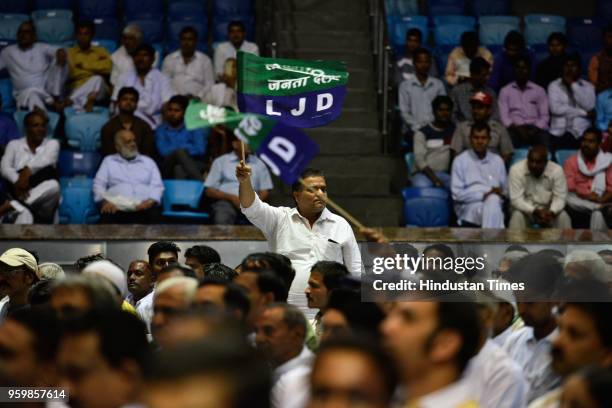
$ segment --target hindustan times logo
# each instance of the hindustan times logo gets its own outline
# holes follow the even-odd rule
[[[483,271],[485,267],[485,257],[459,257],[453,258],[449,257],[445,258],[425,258],[422,254],[417,257],[411,257],[406,254],[396,254],[396,257],[374,257],[372,272],[375,274],[381,274],[387,271],[395,270],[396,271],[409,271],[413,274],[418,271],[425,270],[452,271],[460,275],[469,270]]]

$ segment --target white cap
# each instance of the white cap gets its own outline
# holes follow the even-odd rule
[[[113,263],[107,260],[101,260],[93,262],[83,269],[82,274],[89,274],[103,277],[112,283],[119,291],[123,299],[128,295],[127,280],[126,275],[123,270]]]

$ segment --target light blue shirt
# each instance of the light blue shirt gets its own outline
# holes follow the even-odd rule
[[[612,89],[608,89],[600,93],[597,98],[596,106],[597,116],[596,125],[600,130],[605,131],[608,129],[608,125],[612,117]]]
[[[418,80],[416,76],[412,76],[411,78],[402,82],[399,88],[399,106],[403,121],[415,132],[422,127],[426,125],[434,119],[431,103],[436,96],[442,95],[446,95],[446,91],[442,82],[438,79],[429,76],[424,85]]]
[[[239,159],[235,152],[230,152],[219,157],[214,160],[209,173],[205,181],[206,188],[212,188],[228,194],[238,195],[239,191],[239,184],[236,175],[236,167],[239,163]],[[251,182],[255,191],[271,190],[273,186],[270,174],[265,164],[258,158],[251,153],[247,159],[247,165],[251,166],[252,170]]]
[[[142,202],[149,199],[161,203],[164,187],[159,170],[156,164],[151,158],[138,154],[133,160],[126,160],[118,154],[114,154],[106,157],[103,161],[93,181],[93,186],[94,200],[100,203],[103,199],[103,194],[118,195]]]

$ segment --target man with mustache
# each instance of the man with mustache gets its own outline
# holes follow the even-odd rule
[[[7,295],[9,299],[0,310],[0,323],[4,320],[6,316],[20,309],[28,307],[28,303],[27,296],[29,288],[39,280],[38,275],[38,268],[36,260],[32,254],[25,250],[20,248],[11,248],[3,253],[0,257],[0,293]]]

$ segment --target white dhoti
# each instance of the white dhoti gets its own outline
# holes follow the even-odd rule
[[[509,229],[522,229],[529,228],[535,224],[535,222],[530,214],[526,214],[518,210],[513,210],[509,224]],[[568,215],[565,211],[561,211],[553,220],[551,228],[562,229],[571,229],[571,221]]]
[[[567,205],[574,210],[580,212],[587,213],[591,213],[590,222],[590,230],[602,230],[607,231],[608,229],[605,219],[601,211],[601,204],[596,203],[588,200],[583,199],[579,197],[574,193],[569,193],[567,197]]]
[[[60,197],[60,186],[57,180],[51,179],[42,182],[30,190],[29,195],[25,202],[32,210],[37,215],[42,218],[51,219],[58,205]]]
[[[48,71],[44,87],[34,86],[14,91],[13,94],[18,108],[25,108],[30,111],[37,107],[38,108],[46,111],[46,105],[51,104],[54,100],[54,98],[62,96],[64,87],[68,72],[67,67],[61,67],[53,66]]]
[[[79,87],[73,90],[70,96],[75,111],[83,111],[87,103],[88,96],[93,92],[97,92],[96,101],[100,101],[103,100],[109,96],[108,88],[103,77],[97,75],[91,77]]]
[[[502,206],[503,202],[500,196],[496,194],[491,194],[482,202],[477,202],[466,204],[460,204],[456,205],[458,214],[461,214],[460,220],[467,221],[474,224],[479,225],[483,228],[494,228],[499,229],[504,228],[504,215]]]

